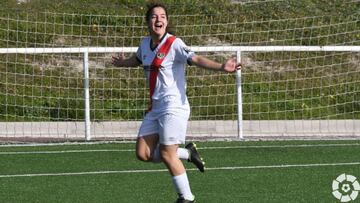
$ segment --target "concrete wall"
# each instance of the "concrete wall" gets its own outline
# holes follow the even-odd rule
[[[244,138],[263,137],[331,137],[356,137],[360,138],[360,120],[298,120],[288,121],[279,120],[275,121],[243,121],[243,132]],[[74,138],[82,140],[85,136],[85,131],[84,122],[0,122],[0,138],[22,138],[26,137],[31,138],[68,139]],[[210,120],[208,121],[190,121],[188,127],[187,136],[197,138],[218,138],[231,137],[236,138],[238,134],[237,121]],[[95,122],[91,123],[91,138],[96,139],[109,138],[107,139],[124,138],[135,138],[141,123],[140,121],[134,121],[132,122]]]

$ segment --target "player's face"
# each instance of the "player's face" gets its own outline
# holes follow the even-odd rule
[[[166,28],[168,24],[168,22],[165,10],[163,8],[159,7],[155,7],[152,11],[152,15],[150,16],[149,25],[150,34],[153,35],[157,36],[160,39],[166,32]]]

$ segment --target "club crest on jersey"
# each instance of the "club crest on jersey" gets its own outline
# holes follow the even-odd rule
[[[165,55],[164,53],[157,53],[157,58],[162,59],[166,56]]]

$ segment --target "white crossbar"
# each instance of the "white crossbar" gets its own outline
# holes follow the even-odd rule
[[[197,52],[217,52],[221,51],[226,52],[235,52],[239,51],[246,52],[263,52],[286,51],[332,51],[355,52],[360,52],[360,46],[206,46],[202,47],[196,46],[192,46],[190,50]],[[132,53],[137,51],[137,47],[71,47],[65,48],[58,47],[60,48],[0,48],[0,54],[31,54],[54,53],[82,53],[86,52],[91,53],[113,53],[117,52]]]

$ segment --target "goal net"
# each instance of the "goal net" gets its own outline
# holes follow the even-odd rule
[[[215,72],[191,66],[187,66],[187,91],[191,107],[188,135],[195,138],[238,138],[240,131],[244,138],[259,137],[336,137],[341,136],[358,138],[360,130],[360,34],[359,13],[305,16],[253,16],[250,10],[265,5],[269,6],[280,3],[287,4],[282,1],[271,1],[267,4],[262,1],[233,1],[227,5],[244,12],[238,14],[206,9],[200,14],[174,12],[170,17],[172,31],[199,54],[221,62],[232,56],[238,56],[244,65],[240,79],[234,74]],[[16,12],[0,14],[0,130],[0,141],[46,141],[83,140],[87,132],[93,140],[110,139],[131,139],[136,137],[137,131],[148,105],[148,91],[142,68],[116,68],[111,65],[111,56],[123,50],[128,56],[134,53],[142,37],[149,33],[143,16],[145,8],[140,8],[143,12],[130,15],[91,14],[47,12]],[[84,48],[88,48],[88,68],[89,80],[85,81],[84,66]],[[241,79],[241,96],[235,84]],[[353,6],[359,2],[348,2],[346,6]],[[321,50],[328,45],[335,49]],[[281,47],[300,47],[290,50]],[[335,47],[347,47],[346,51]],[[87,115],[91,122],[85,123]],[[281,49],[275,50],[270,47],[276,47]],[[316,47],[315,51],[310,47]]]

